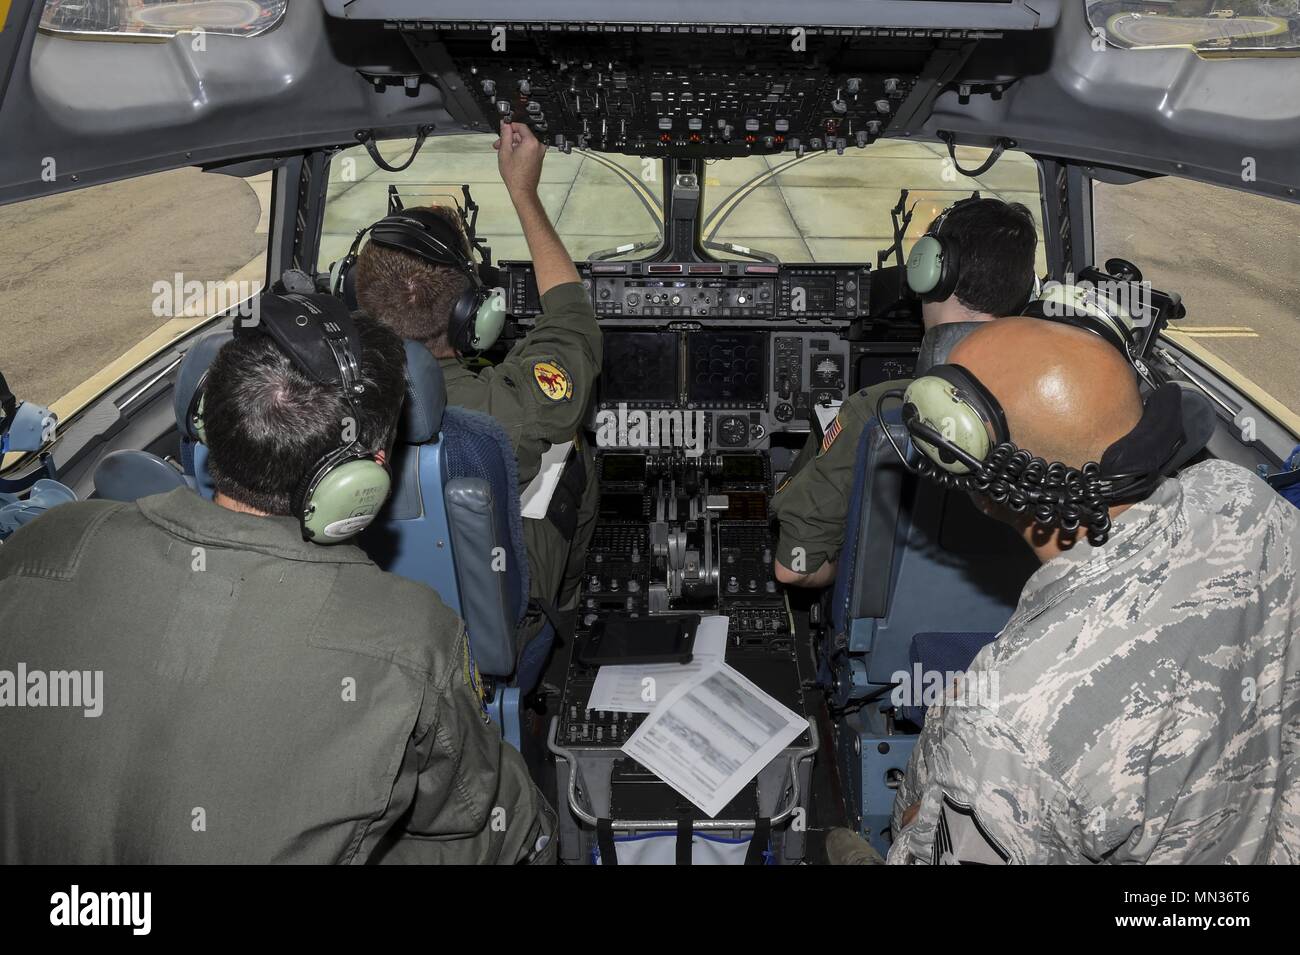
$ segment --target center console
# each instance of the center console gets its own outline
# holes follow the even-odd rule
[[[729,618],[725,661],[789,709],[815,719],[817,694],[807,691],[812,676],[797,653],[793,622],[783,593],[772,576],[773,536],[768,523],[772,477],[765,452],[709,452],[693,458],[679,449],[648,452],[613,450],[598,453],[597,463],[601,492],[598,524],[586,556],[585,573],[559,714],[551,729],[551,749],[556,754],[561,805],[561,857],[573,863],[589,853],[595,837],[591,819],[691,820],[697,827],[725,826],[725,820],[772,819],[773,844],[787,862],[799,861],[803,854],[803,832],[789,824],[806,805],[815,736],[813,725],[793,743],[713,821],[619,750],[645,718],[639,714],[594,710],[588,704],[598,668],[582,663],[583,649],[597,621],[615,616],[664,617],[682,613],[721,614]]]

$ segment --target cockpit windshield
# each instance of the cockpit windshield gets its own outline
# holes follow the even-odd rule
[[[463,183],[480,209],[476,233],[487,241],[495,260],[530,258],[507,193],[496,168],[492,134],[468,133],[429,138],[409,167],[395,174],[381,169],[360,145],[346,150],[333,158],[319,259],[322,268],[344,257],[357,232],[388,213],[390,187],[395,187],[404,206],[460,203]],[[538,193],[564,244],[576,259],[641,258],[660,248],[663,234],[663,188],[661,164],[655,160],[574,150],[567,154],[552,149],[547,157]],[[379,144],[385,161],[396,168],[406,162],[415,144],[412,139]]]
[[[699,239],[711,257],[726,260],[770,259],[785,262],[875,262],[877,253],[892,244],[890,211],[907,188],[907,208],[914,213],[904,241],[904,255],[940,211],[974,191],[1023,204],[1032,212],[1040,237],[1037,272],[1047,272],[1038,166],[1027,154],[1008,150],[983,174],[970,178],[957,170],[979,168],[989,150],[959,147],[956,164],[942,145],[884,140],[840,156],[831,151],[712,160],[704,167]],[[358,230],[387,214],[390,191],[395,190],[405,206],[462,203],[461,184],[468,184],[479,211],[477,234],[486,239],[496,261],[529,259],[496,168],[491,134],[456,134],[428,140],[408,169],[393,174],[378,167],[363,147],[352,147],[333,159],[319,260],[322,269],[345,255]],[[631,260],[651,257],[663,244],[663,168],[659,160],[575,150],[567,154],[552,149],[545,166],[540,195],[565,244],[578,260]],[[400,167],[409,157],[413,139],[381,144],[386,163]]]
[[[750,259],[767,252],[784,262],[875,262],[877,253],[892,245],[890,210],[899,202],[901,189],[908,189],[907,208],[914,212],[904,242],[904,255],[938,213],[973,191],[1026,205],[1034,217],[1040,238],[1036,271],[1041,274],[1047,270],[1042,239],[1042,207],[1038,167],[1028,155],[1008,150],[982,175],[970,178],[956,169],[977,169],[986,159],[989,150],[959,147],[955,164],[943,145],[883,140],[838,156],[834,151],[810,151],[798,157],[784,154],[709,161],[705,167],[701,235],[705,249],[716,259]]]

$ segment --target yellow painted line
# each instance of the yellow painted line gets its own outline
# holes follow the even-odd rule
[[[1166,330],[1163,334],[1173,343],[1211,370],[1290,432],[1292,436],[1300,439],[1300,415],[1283,404],[1231,364],[1209,351],[1205,347],[1176,330]]]
[[[0,0],[0,33],[4,30],[7,20],[11,4],[11,0]]]
[[[731,210],[756,189],[767,183],[772,178],[791,167],[823,154],[823,151],[808,151],[803,156],[792,159],[768,170],[740,187],[718,205],[701,228],[700,236],[709,237]]]
[[[1169,330],[1190,334],[1201,332],[1250,332],[1254,329],[1248,326],[1232,325],[1213,326],[1213,325],[1180,325]]]
[[[627,184],[640,194],[645,204],[661,225],[665,220],[660,198],[650,191],[640,179],[622,166],[595,152],[580,151],[584,157],[592,160],[616,173]]]
[[[1202,338],[1206,339],[1217,338],[1260,338],[1259,334],[1252,332],[1208,332],[1186,331],[1180,330],[1179,333],[1192,338]]]

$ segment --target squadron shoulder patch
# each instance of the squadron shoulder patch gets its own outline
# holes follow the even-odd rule
[[[483,683],[467,636],[462,643],[462,675],[464,683],[479,700],[481,704],[486,704],[486,700]]]
[[[567,372],[557,363],[545,361],[539,361],[533,364],[532,371],[535,381],[545,397],[552,401],[572,400],[573,392],[573,384]]]
[[[826,428],[822,442],[820,453],[823,454],[831,447],[842,431],[842,424],[840,415],[838,413],[831,424]]]

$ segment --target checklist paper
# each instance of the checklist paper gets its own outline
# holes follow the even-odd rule
[[[725,662],[705,671],[698,679],[679,685],[664,697],[621,749],[714,819],[738,792],[807,728],[807,721],[770,696]]]
[[[545,519],[551,499],[558,485],[574,443],[572,440],[552,445],[542,456],[538,473],[521,494],[521,516],[525,518]]]

